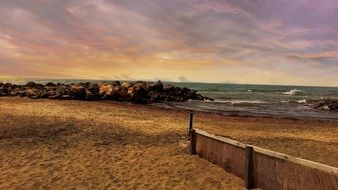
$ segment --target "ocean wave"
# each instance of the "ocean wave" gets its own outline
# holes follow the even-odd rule
[[[291,100],[282,100],[281,103],[293,103],[306,104],[307,102],[307,100],[306,99],[303,99],[295,101]]]
[[[215,100],[212,102],[217,103],[224,103],[233,105],[236,104],[265,104],[269,102],[257,100]]]
[[[295,101],[298,103],[303,104],[303,103],[307,103],[306,99],[302,99],[302,100]]]
[[[289,91],[282,93],[285,95],[300,95],[304,94],[304,91],[297,89],[293,89]]]

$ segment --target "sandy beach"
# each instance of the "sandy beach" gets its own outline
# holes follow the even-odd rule
[[[187,189],[244,189],[244,181],[205,160],[189,154],[187,134],[188,120],[188,111],[160,108],[149,105],[135,105],[130,103],[70,101],[34,100],[23,98],[9,98],[1,97],[0,102],[0,176],[0,189]],[[194,126],[199,129],[265,148],[338,167],[338,162],[333,155],[338,155],[338,122],[323,121],[245,117],[232,117],[199,112],[195,114]]]

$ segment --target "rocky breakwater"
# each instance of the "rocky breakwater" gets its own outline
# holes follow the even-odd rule
[[[86,83],[66,84],[56,83],[39,84],[32,82],[30,82],[24,85],[19,85],[8,83],[0,83],[0,96],[14,96],[27,97],[33,99],[43,98],[47,99],[70,100],[85,100],[89,101],[104,100],[129,101],[140,104],[144,104],[154,102],[176,101],[181,102],[191,100],[213,100],[212,98],[204,97],[196,92],[198,91],[187,88],[182,88],[169,85],[164,86],[161,81],[153,82],[138,81],[134,82],[122,82],[116,81],[114,82],[95,84],[87,82]]]

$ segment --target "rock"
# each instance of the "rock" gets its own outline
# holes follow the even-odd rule
[[[32,82],[28,82],[25,86],[29,88],[32,88],[36,86],[36,83]]]
[[[80,100],[84,100],[86,97],[86,91],[84,87],[79,85],[72,85],[70,88],[70,95],[72,99]]]
[[[113,89],[113,99],[116,100],[125,100],[129,99],[128,92],[128,91],[125,87],[119,86],[115,86]]]
[[[174,94],[175,90],[175,87],[171,85],[168,85],[164,87],[163,91],[169,94]]]
[[[91,84],[86,88],[89,90],[94,94],[97,95],[99,95],[99,85],[95,84]]]
[[[16,90],[12,90],[10,93],[10,96],[18,96],[20,92],[19,91],[18,89],[14,89]]]
[[[103,100],[111,98],[113,95],[113,86],[111,85],[105,84],[101,84],[99,87],[99,95]]]
[[[161,93],[159,92],[151,92],[150,94],[150,98],[152,102],[160,102],[161,100]]]
[[[95,94],[89,90],[84,91],[86,92],[86,94],[85,99],[89,101],[93,101],[98,99],[99,98],[98,94]]]
[[[69,97],[70,100],[71,98],[71,96],[69,95],[62,95],[61,94],[57,92],[53,93],[49,92],[52,94],[47,98],[50,99],[62,99],[62,97],[63,96],[63,99],[65,97]]]
[[[85,99],[89,101],[91,101],[98,100],[99,98],[99,86],[96,84],[89,84],[87,87],[86,91],[86,95]]]
[[[73,97],[69,95],[60,95],[55,97],[58,97],[54,99],[67,100],[73,99]]]
[[[163,90],[163,84],[159,79],[156,83],[152,83],[148,85],[149,87],[149,91],[151,91],[162,92]]]
[[[322,100],[316,101],[313,103],[309,105],[311,107],[315,109],[323,110],[328,111],[338,111],[338,100],[326,99],[327,100]]]
[[[26,91],[24,90],[20,90],[18,95],[21,97],[23,97],[27,96]]]
[[[54,93],[57,93],[61,95],[70,95],[70,90],[69,86],[63,85],[58,85],[54,91],[56,92]]]
[[[120,86],[121,82],[120,84],[120,81],[115,81],[111,84],[114,86]]]
[[[35,96],[38,94],[32,89],[28,89],[26,92],[26,96],[29,97]]]
[[[127,83],[129,82],[124,82],[124,84],[123,82],[121,86],[127,89],[132,86],[130,85],[132,84]]]
[[[93,100],[105,99],[121,101],[131,101],[135,103],[144,104],[150,102],[177,101],[186,101],[190,99],[201,100],[213,100],[212,98],[204,97],[196,92],[198,91],[187,88],[181,88],[170,85],[164,86],[161,81],[153,82],[138,81],[134,82],[125,82],[121,84],[119,80],[114,82],[98,84],[93,84],[89,82],[84,82],[68,85],[59,83],[55,84],[51,82],[44,85],[31,82],[29,82],[25,85],[18,85],[7,83],[5,84],[0,82],[0,96],[18,96],[22,97],[26,96],[30,98],[66,99],[72,99],[92,101]],[[321,109],[337,109],[335,104],[325,104],[323,103],[316,107],[321,107]]]
[[[57,85],[51,82],[49,82],[44,86],[51,87],[55,87]]]
[[[48,92],[46,90],[42,90],[44,91],[41,91],[40,98],[48,98],[49,96]]]
[[[131,101],[138,104],[146,104],[149,98],[147,90],[144,87],[144,83],[136,83],[134,86],[129,88],[128,90],[128,94],[130,94]]]
[[[204,97],[202,95],[198,94],[195,96],[196,101],[197,100],[204,100]]]

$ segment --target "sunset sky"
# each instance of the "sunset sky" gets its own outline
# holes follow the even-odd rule
[[[275,0],[151,0],[0,0],[0,77],[37,77],[136,80],[192,81],[226,83],[294,84],[311,85],[338,86],[338,0]]]

